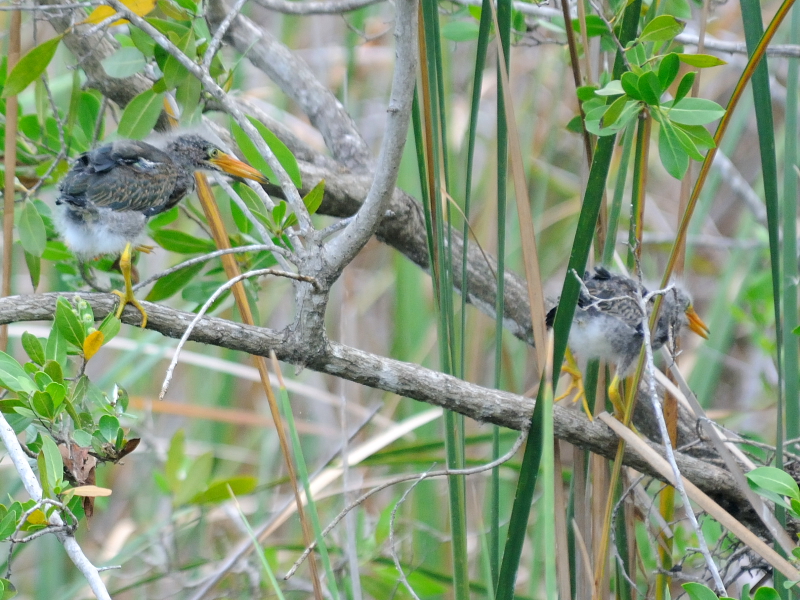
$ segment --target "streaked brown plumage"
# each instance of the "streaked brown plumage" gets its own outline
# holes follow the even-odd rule
[[[267,179],[253,168],[226,154],[198,135],[183,135],[175,138],[162,150],[145,142],[133,140],[119,140],[85,153],[78,157],[60,184],[60,195],[56,203],[62,207],[59,227],[66,243],[80,259],[89,259],[105,254],[121,254],[120,263],[126,286],[126,293],[116,292],[123,299],[116,315],[120,316],[126,303],[133,303],[143,314],[142,326],[146,326],[146,313],[132,295],[130,279],[130,247],[136,244],[143,235],[148,219],[173,207],[195,188],[194,173],[199,170],[212,170],[265,183]]]

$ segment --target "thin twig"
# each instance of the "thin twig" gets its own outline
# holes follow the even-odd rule
[[[645,351],[645,374],[648,391],[647,395],[651,401],[658,425],[665,453],[666,458],[673,472],[675,489],[679,492],[687,516],[697,537],[700,550],[713,577],[718,593],[725,595],[725,587],[695,515],[688,496],[684,487],[681,474],[675,461],[675,457],[664,417],[658,397],[656,386],[654,359],[650,339],[650,328],[644,317],[641,328],[644,337],[643,344]],[[647,304],[654,296],[665,294],[669,290],[659,290],[649,293],[643,297],[640,287],[634,297],[643,315],[647,315]]]
[[[215,32],[212,39],[207,48],[202,61],[201,65],[204,71],[210,70],[211,63],[221,44],[223,37],[230,27],[234,19],[238,16],[247,0],[236,0],[236,2],[230,10]]]
[[[420,483],[426,479],[427,472],[420,474],[414,482],[402,495],[391,511],[389,527],[389,544],[390,552],[396,568],[399,574],[400,581],[407,590],[416,600],[420,600],[418,596],[408,581],[399,559],[398,555],[395,549],[394,529],[394,525],[398,509],[404,502],[413,489]]]
[[[181,350],[190,336],[194,328],[217,299],[226,291],[242,280],[267,275],[273,275],[310,283],[316,284],[316,280],[311,277],[274,269],[269,268],[250,271],[239,275],[229,280],[222,285],[210,296],[189,325],[180,340],[175,350],[174,355],[168,368],[162,388],[159,396],[159,400],[163,400],[171,382],[174,370],[177,364]]]
[[[480,466],[462,469],[445,469],[437,471],[428,471],[424,473],[406,474],[392,479],[368,491],[352,502],[339,513],[321,533],[319,537],[324,538],[350,511],[359,506],[373,495],[389,487],[419,478],[424,479],[449,476],[462,476],[471,475],[495,468],[511,459],[517,451],[527,436],[527,432],[522,432],[512,447],[506,454],[491,462]],[[296,571],[309,554],[316,548],[317,542],[315,541],[308,546],[283,578],[288,580]]]
[[[251,245],[219,250],[197,257],[182,262],[172,267],[152,276],[132,287],[134,291],[143,287],[155,281],[187,267],[212,260],[223,255],[265,251],[275,252],[275,249],[284,250],[276,246],[268,244],[259,244],[255,245]]]

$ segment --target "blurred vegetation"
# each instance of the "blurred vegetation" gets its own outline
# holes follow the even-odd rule
[[[751,53],[762,33],[753,14],[774,15],[779,3],[749,6],[750,20],[741,18],[740,4],[689,1],[584,3],[571,26],[581,65],[577,90],[566,44],[567,26],[555,11],[499,0],[495,16],[484,5],[423,1],[421,35],[427,49],[398,186],[424,203],[429,226],[429,247],[440,259],[430,274],[373,240],[335,285],[327,316],[330,339],[521,394],[540,385],[534,350],[453,293],[453,274],[463,268],[448,255],[448,225],[500,260],[499,269],[526,274],[525,260],[536,260],[548,309],[561,294],[563,310],[569,310],[568,265],[582,272],[588,261],[631,268],[635,254],[646,281],[657,288],[668,267],[693,294],[695,306],[713,331],[707,343],[685,337],[679,367],[710,417],[760,443],[800,437],[797,349],[796,147],[797,58],[775,57],[747,91],[733,111],[725,112],[748,55],[715,50],[712,40],[748,40]],[[268,168],[242,130],[214,108],[198,80],[139,28],[114,21],[112,8],[87,6],[85,28],[101,24],[120,46],[102,65],[112,78],[145,73],[153,85],[119,107],[88,86],[80,63],[48,25],[48,12],[23,11],[21,62],[9,71],[5,57],[0,67],[2,138],[10,123],[6,99],[19,94],[13,257],[12,292],[62,291],[53,325],[11,324],[8,355],[0,355],[1,408],[35,460],[46,497],[62,499],[78,526],[76,538],[95,565],[121,567],[102,574],[114,599],[196,598],[201,585],[241,543],[257,549],[228,571],[206,598],[312,597],[311,572],[304,566],[287,582],[281,578],[303,550],[302,530],[258,375],[245,355],[189,343],[165,401],[156,399],[176,341],[108,319],[99,324],[77,293],[88,288],[79,263],[59,238],[53,221],[58,182],[76,156],[108,140],[151,136],[167,99],[184,129],[198,127],[204,115],[229,130],[245,158],[266,173]],[[389,487],[354,509],[328,537],[318,554],[325,591],[332,598],[410,598],[393,557],[419,598],[556,598],[556,561],[571,556],[572,596],[580,599],[583,553],[598,557],[609,469],[595,466],[575,447],[553,454],[551,414],[536,416],[527,451],[487,473],[418,482]],[[287,368],[281,403],[303,483],[315,494],[308,512],[317,535],[357,495],[394,475],[486,464],[511,448],[517,433],[317,373]],[[342,15],[288,16],[248,2],[242,12],[300,56],[345,107],[377,156],[393,67],[392,5],[379,2]],[[683,592],[678,583],[655,579],[659,569],[678,565],[688,578],[705,576],[695,533],[678,517],[667,556],[658,553],[653,524],[627,507],[618,521],[603,598],[669,597]],[[92,594],[59,545],[49,536],[8,547],[4,585],[26,598],[87,598]],[[230,94],[252,101],[307,144],[325,154],[322,140],[296,105],[241,55],[225,45],[210,63],[209,75]],[[137,262],[141,279],[216,248],[196,197],[149,221],[149,235],[160,249]],[[188,55],[201,61],[211,39],[202,2],[161,0],[132,8]],[[154,284],[145,298],[195,312],[228,277],[218,259],[177,271]],[[23,537],[44,527],[9,461],[3,461],[0,539]],[[291,286],[282,280],[246,280],[245,291],[258,324],[279,329],[293,320]],[[282,201],[270,212],[247,186],[234,182],[234,189],[270,236],[282,243],[296,220]],[[261,243],[260,229],[225,191],[215,187],[216,199],[232,246]],[[728,124],[717,159],[696,190],[683,259],[676,238],[701,166],[723,114]],[[710,518],[703,518],[704,535],[723,564],[740,546]],[[296,158],[276,135],[254,120],[296,185],[301,184]],[[112,256],[88,264],[100,289],[122,286]],[[264,250],[235,255],[241,271],[274,266],[276,257]],[[532,257],[524,242],[516,201],[530,208],[537,255]],[[239,319],[233,296],[225,294],[211,308],[215,316]],[[780,27],[772,43],[798,44],[798,18]],[[90,449],[97,471],[75,469],[72,448]],[[554,511],[568,510],[570,542],[555,528]],[[679,37],[703,30],[710,40],[704,51]],[[563,352],[571,316],[556,324],[556,348]],[[114,492],[79,496],[68,490],[88,484]],[[312,214],[323,200],[321,187],[305,197]],[[733,565],[728,573],[768,571],[760,564]],[[762,168],[765,147],[772,148],[775,169]],[[662,490],[653,482],[642,488],[657,503]],[[573,536],[572,517],[593,539]],[[629,23],[624,61],[616,50]],[[503,100],[502,63],[508,67],[507,99]],[[688,587],[690,598],[705,598],[703,589]],[[3,30],[13,27],[8,11],[3,11]],[[616,492],[635,484],[628,473]],[[334,220],[315,214],[320,229]]]

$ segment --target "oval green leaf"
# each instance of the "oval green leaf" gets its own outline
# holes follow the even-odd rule
[[[52,59],[63,36],[59,35],[37,46],[26,53],[14,67],[8,77],[1,97],[6,98],[19,94],[32,82],[42,75]]]
[[[684,24],[671,15],[661,15],[653,19],[643,30],[639,38],[641,42],[661,42],[673,39],[677,35],[683,30]]]
[[[130,101],[122,114],[118,128],[118,134],[122,137],[134,139],[142,139],[152,131],[162,111],[164,95],[163,93],[156,93],[151,90],[145,90]]]
[[[41,257],[46,246],[46,230],[42,219],[38,211],[32,202],[25,202],[20,217],[18,225],[18,230],[21,243],[25,251],[37,257]]]
[[[110,77],[117,78],[126,78],[140,72],[146,66],[146,59],[140,50],[135,47],[123,47],[113,54],[102,60],[101,63],[105,71]]]
[[[704,54],[686,54],[682,53],[677,55],[681,61],[688,65],[699,68],[705,68],[726,65],[727,62],[715,56]]]
[[[160,246],[169,251],[183,254],[206,253],[216,251],[216,246],[212,240],[201,239],[180,231],[167,229],[161,229],[152,233],[151,236]]]
[[[188,266],[159,279],[148,294],[146,300],[153,302],[157,302],[170,297],[179,291],[193,279],[205,266],[204,262]]]
[[[60,332],[68,342],[82,349],[83,342],[85,338],[85,331],[83,326],[73,311],[72,307],[68,301],[63,297],[59,297],[57,301],[55,321]]]

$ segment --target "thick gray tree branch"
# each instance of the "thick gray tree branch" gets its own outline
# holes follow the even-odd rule
[[[337,275],[351,262],[373,235],[390,201],[396,183],[410,122],[413,94],[416,82],[417,52],[417,0],[396,0],[395,37],[395,65],[384,136],[372,183],[361,207],[344,230],[324,247],[326,261],[333,267]]]
[[[269,76],[291,99],[295,101],[322,135],[327,146],[338,161],[352,170],[368,170],[374,162],[371,153],[350,115],[327,87],[321,84],[308,65],[267,32],[258,27],[244,15],[238,15],[233,21],[226,34],[224,39],[252,62],[259,69]],[[208,3],[206,17],[212,32],[216,30],[227,15],[230,9],[223,0],[212,0]]]
[[[194,341],[263,356],[273,350],[282,361],[300,365],[371,387],[453,410],[478,421],[520,430],[528,426],[534,403],[532,399],[477,385],[413,364],[379,356],[340,344],[330,342],[310,356],[308,347],[281,331],[239,324],[218,318],[204,317],[189,336]],[[713,464],[683,453],[675,453],[680,472],[742,521],[757,529],[762,527],[730,473]],[[556,437],[607,458],[614,458],[618,438],[608,427],[597,421],[591,422],[578,410],[554,406],[554,430]],[[52,320],[55,310],[57,292],[37,295],[15,296],[0,299],[0,324],[24,321]],[[148,314],[148,328],[174,338],[181,337],[196,315],[159,305],[143,302]],[[80,294],[92,307],[96,318],[101,319],[116,307],[117,298],[110,294]],[[624,463],[655,478],[660,476],[635,452],[627,448]],[[141,317],[133,307],[127,307],[122,316],[123,322],[138,326]],[[650,444],[660,455],[664,450],[657,444]]]

